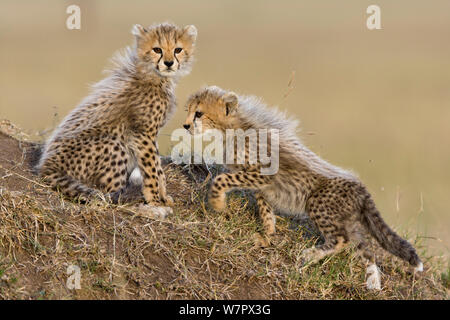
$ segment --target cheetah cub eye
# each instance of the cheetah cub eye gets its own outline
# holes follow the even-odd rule
[[[195,114],[195,118],[201,118],[203,114],[203,112],[197,111]]]

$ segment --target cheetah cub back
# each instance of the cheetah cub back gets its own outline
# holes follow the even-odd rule
[[[247,139],[244,144],[244,154],[241,158],[241,162],[237,162],[238,143],[227,144],[224,137],[224,154],[230,152],[226,148],[231,146],[235,162],[227,165],[231,172],[218,175],[215,179],[210,190],[209,201],[212,207],[217,210],[222,210],[225,205],[225,193],[235,188],[254,189],[260,216],[264,226],[266,244],[270,243],[270,238],[275,232],[274,210],[293,214],[306,212],[324,237],[325,243],[304,251],[303,258],[305,262],[314,263],[353,242],[367,264],[367,287],[373,289],[381,289],[379,270],[375,263],[375,256],[369,247],[368,236],[372,236],[384,249],[414,266],[416,271],[422,271],[423,265],[415,250],[410,244],[395,233],[383,220],[366,188],[354,174],[332,165],[319,157],[303,145],[296,135],[296,124],[275,110],[269,109],[255,97],[239,96],[216,87],[207,87],[192,95],[187,102],[188,115],[184,127],[193,134],[201,134],[211,129],[220,130],[225,138],[227,129],[241,129],[245,132],[250,129],[271,129],[278,133],[278,145],[274,145],[268,134],[266,139],[256,139],[258,148],[251,148]],[[263,174],[261,170],[264,166],[258,153],[257,161],[251,161],[251,153],[258,149],[271,150],[272,146],[278,149],[278,170],[273,174]]]
[[[158,204],[171,205],[172,199],[166,194],[165,179],[158,152],[157,138],[159,130],[167,121],[176,108],[174,90],[178,77],[190,73],[197,31],[195,27],[191,25],[181,28],[171,24],[165,23],[145,28],[136,24],[132,30],[135,40],[134,45],[127,48],[113,59],[114,67],[106,78],[94,85],[90,94],[65,118],[45,144],[44,151],[38,167],[41,176],[46,178],[51,186],[57,188],[68,197],[87,201],[91,197],[105,192],[111,194],[116,200],[127,183],[127,179],[133,170],[138,169],[142,177],[142,191],[146,202],[151,205]]]

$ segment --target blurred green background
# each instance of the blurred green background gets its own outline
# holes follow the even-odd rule
[[[177,91],[179,106],[176,114],[162,132],[160,139],[161,151],[168,154],[171,146],[168,135],[182,124],[185,116],[184,103],[188,95],[202,86],[214,84],[240,93],[260,96],[271,105],[275,105],[301,120],[303,142],[314,151],[334,164],[354,170],[369,187],[385,219],[399,231],[420,235],[424,243],[436,253],[448,255],[450,246],[450,169],[450,1],[365,0],[327,1],[264,1],[260,0],[232,1],[112,1],[2,0],[0,6],[0,118],[7,118],[39,139],[47,135],[55,126],[89,91],[89,84],[102,79],[102,71],[115,51],[132,43],[131,26],[136,23],[147,25],[157,22],[170,21],[179,25],[194,24],[199,30],[195,65],[191,74],[180,81]],[[81,30],[66,30],[66,8],[71,4],[80,5],[82,13]],[[369,31],[366,27],[366,8],[371,4],[380,5],[382,30]],[[293,85],[287,88],[294,72]]]

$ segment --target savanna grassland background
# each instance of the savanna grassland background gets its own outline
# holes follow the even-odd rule
[[[9,119],[39,140],[48,135],[55,126],[89,92],[89,85],[103,78],[102,72],[114,52],[132,43],[131,26],[136,23],[147,25],[157,22],[170,21],[179,25],[194,24],[199,30],[196,58],[192,73],[180,81],[177,91],[179,107],[175,116],[163,130],[160,139],[161,150],[168,155],[172,143],[168,137],[174,128],[181,127],[185,116],[184,103],[188,95],[202,86],[214,84],[240,93],[261,96],[269,105],[275,105],[301,120],[303,142],[314,151],[332,163],[354,170],[368,186],[386,220],[398,230],[416,233],[434,253],[448,256],[450,245],[450,169],[450,2],[445,0],[427,1],[386,0],[306,1],[202,1],[198,0],[180,1],[18,1],[2,0],[0,6],[0,117]],[[81,30],[66,30],[66,7],[71,4],[80,5],[82,12]],[[382,30],[369,31],[366,27],[366,8],[371,4],[380,5]]]

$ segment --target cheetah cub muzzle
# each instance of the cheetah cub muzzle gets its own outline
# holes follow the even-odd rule
[[[158,132],[165,124],[176,107],[174,91],[176,82],[180,76],[188,74],[191,68],[197,31],[195,27],[191,25],[181,28],[171,24],[164,23],[146,28],[136,24],[131,31],[136,41],[113,59],[114,66],[107,77],[93,86],[91,94],[84,99],[62,122],[47,141],[37,169],[52,187],[59,189],[65,196],[87,202],[93,197],[108,193],[115,201],[119,201],[122,190],[126,187],[129,176],[134,170],[133,177],[139,176],[142,184],[143,196],[148,205],[147,209],[153,206],[157,215],[164,215],[169,212],[173,200],[166,192],[165,176],[161,166],[157,142]],[[162,204],[167,207],[157,207]]]
[[[422,271],[423,265],[412,245],[396,234],[383,220],[366,188],[354,174],[332,165],[320,158],[301,143],[296,134],[297,124],[275,110],[269,109],[255,97],[239,96],[216,87],[207,87],[192,95],[187,102],[188,113],[184,128],[193,134],[202,134],[211,129],[219,130],[226,136],[227,129],[241,129],[245,132],[250,129],[271,129],[278,133],[278,171],[274,174],[262,174],[263,163],[258,152],[257,161],[253,161],[250,153],[258,149],[271,150],[273,146],[269,134],[267,139],[257,139],[257,148],[251,148],[248,139],[244,142],[245,147],[241,161],[237,162],[238,146],[237,142],[227,145],[234,148],[235,163],[226,165],[231,172],[218,175],[213,182],[209,195],[209,203],[215,209],[221,211],[225,206],[225,194],[232,189],[241,188],[254,190],[260,217],[263,223],[264,231],[263,244],[267,245],[275,232],[274,209],[288,214],[307,213],[323,236],[324,243],[303,251],[303,261],[308,264],[317,262],[326,256],[337,252],[350,243],[354,243],[363,260],[367,263],[367,287],[371,289],[381,289],[380,274],[375,262],[375,256],[369,245],[369,235],[376,239],[383,248],[392,254],[410,263],[418,271]],[[224,153],[229,153],[224,137]]]

